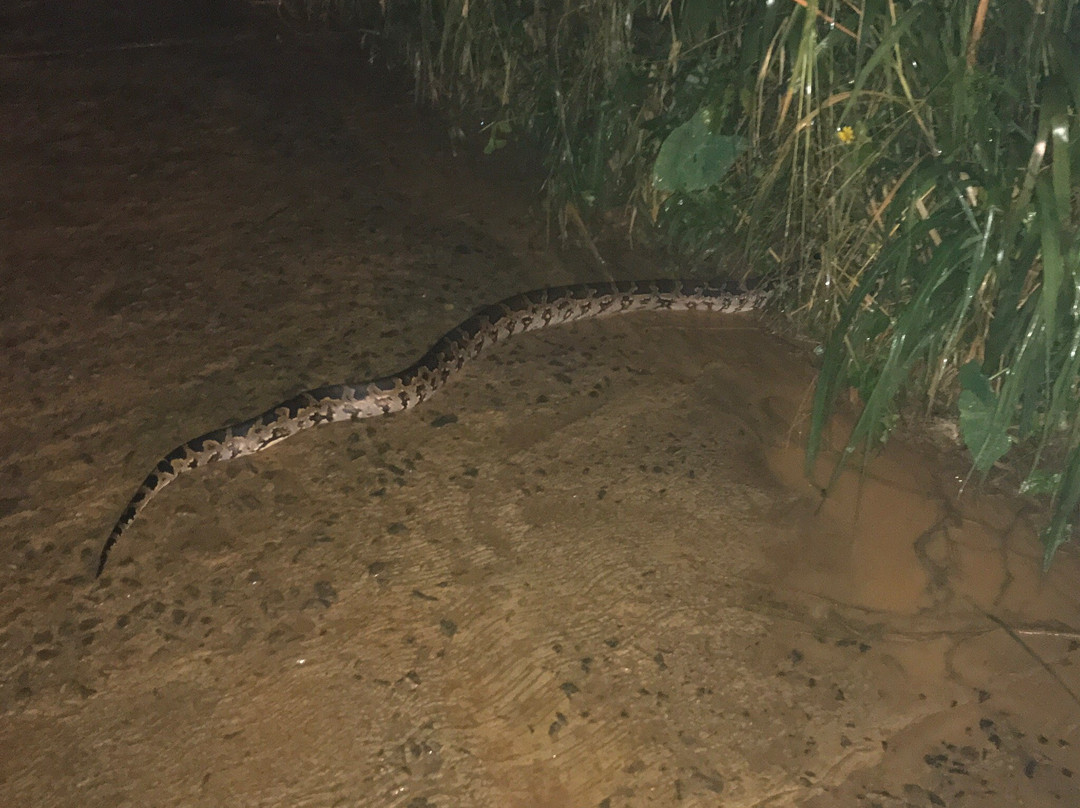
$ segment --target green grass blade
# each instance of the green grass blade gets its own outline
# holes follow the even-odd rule
[[[880,64],[890,56],[893,48],[911,28],[919,18],[930,6],[926,3],[917,3],[901,15],[894,25],[891,25],[877,47],[872,51],[862,68],[856,76],[852,87],[851,96],[841,116],[841,123],[850,119],[849,113],[853,114],[863,88]]]
[[[1055,502],[1052,519],[1042,535],[1044,550],[1043,567],[1048,568],[1056,552],[1069,538],[1073,526],[1071,522],[1080,504],[1080,446],[1070,452],[1065,464],[1065,469]]]
[[[1044,177],[1037,182],[1036,195],[1038,214],[1038,228],[1040,233],[1042,253],[1042,288],[1040,292],[1040,301],[1043,319],[1046,325],[1045,340],[1048,345],[1053,345],[1056,337],[1056,316],[1061,286],[1065,275],[1065,271],[1061,239],[1061,225],[1057,215],[1055,200],[1050,184]]]
[[[869,396],[849,436],[843,457],[834,467],[827,488],[831,488],[841,473],[845,460],[861,445],[868,448],[880,434],[883,424],[897,394],[908,380],[914,364],[925,355],[927,346],[939,337],[942,326],[947,321],[950,308],[946,304],[951,297],[942,290],[951,279],[957,265],[961,246],[960,242],[950,242],[939,247],[927,269],[927,275],[916,295],[897,318],[890,337],[888,352]]]

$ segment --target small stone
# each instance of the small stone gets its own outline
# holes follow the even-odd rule
[[[321,580],[314,583],[314,590],[318,599],[328,606],[337,600],[337,592],[330,582],[325,580]]]

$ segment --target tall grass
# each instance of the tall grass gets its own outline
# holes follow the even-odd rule
[[[396,40],[405,44],[406,60],[415,74],[417,96],[452,113],[462,110],[478,113],[488,150],[498,148],[509,138],[524,135],[541,147],[549,172],[545,188],[547,202],[564,227],[567,205],[586,215],[622,208],[634,218],[640,211],[656,219],[667,195],[656,193],[651,180],[652,164],[665,136],[718,93],[730,92],[712,81],[711,71],[702,66],[719,56],[729,62],[738,60],[736,16],[720,27],[710,13],[693,24],[709,31],[690,46],[680,37],[690,23],[673,13],[669,0],[599,0],[589,3],[551,3],[497,0],[389,0],[386,26]],[[718,214],[717,206],[709,206],[708,219]]]
[[[777,305],[823,344],[806,457],[809,470],[822,452],[824,429],[838,399],[857,399],[861,407],[832,480],[847,459],[884,441],[904,411],[954,417],[978,474],[1004,464],[1021,471],[1021,489],[1048,498],[1050,509],[1044,539],[1047,562],[1070,534],[1080,500],[1080,268],[1077,112],[1080,107],[1080,0],[760,0],[599,0],[589,3],[524,0],[384,0],[386,31],[400,42],[420,97],[442,106],[479,112],[489,151],[518,135],[530,136],[548,157],[547,199],[565,227],[566,216],[621,210],[630,229],[658,234],[689,261],[715,266],[737,249],[777,288]]]
[[[833,404],[842,390],[855,387],[863,403],[844,455],[869,447],[887,435],[902,392],[927,409],[956,413],[976,471],[986,473],[1014,447],[1025,449],[1025,489],[1050,494],[1053,514],[1043,535],[1047,564],[1069,533],[1080,496],[1080,284],[1076,202],[1077,110],[1080,106],[1080,10],[1071,1],[1033,6],[1026,2],[974,0],[945,7],[933,3],[882,4],[874,17],[867,3],[851,22],[853,45],[839,58],[819,40],[817,26],[805,28],[794,52],[815,54],[818,81],[794,70],[791,84],[807,87],[820,127],[806,127],[796,135],[804,151],[778,155],[770,170],[787,180],[788,210],[800,212],[800,238],[821,241],[821,267],[800,263],[798,305],[824,309],[831,326],[814,401],[806,463],[813,466]],[[851,17],[854,11],[831,3],[825,12]],[[773,193],[762,187],[759,200]]]

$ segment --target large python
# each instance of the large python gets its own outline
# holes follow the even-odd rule
[[[744,312],[760,307],[768,297],[765,292],[690,281],[658,280],[643,282],[618,282],[555,287],[516,295],[486,307],[444,335],[418,361],[398,373],[374,380],[322,387],[299,394],[254,418],[201,435],[173,449],[161,460],[140,485],[117,520],[101,551],[96,577],[101,575],[113,546],[150,500],[177,477],[198,467],[259,452],[302,431],[320,425],[384,415],[414,407],[443,386],[462,366],[487,348],[515,334],[582,320],[643,311],[706,311],[722,313]]]

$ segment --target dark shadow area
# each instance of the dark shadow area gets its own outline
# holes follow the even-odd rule
[[[0,6],[0,50],[6,55],[38,51],[96,49],[235,32],[253,18],[252,6],[242,0],[27,0],[5,0]]]

